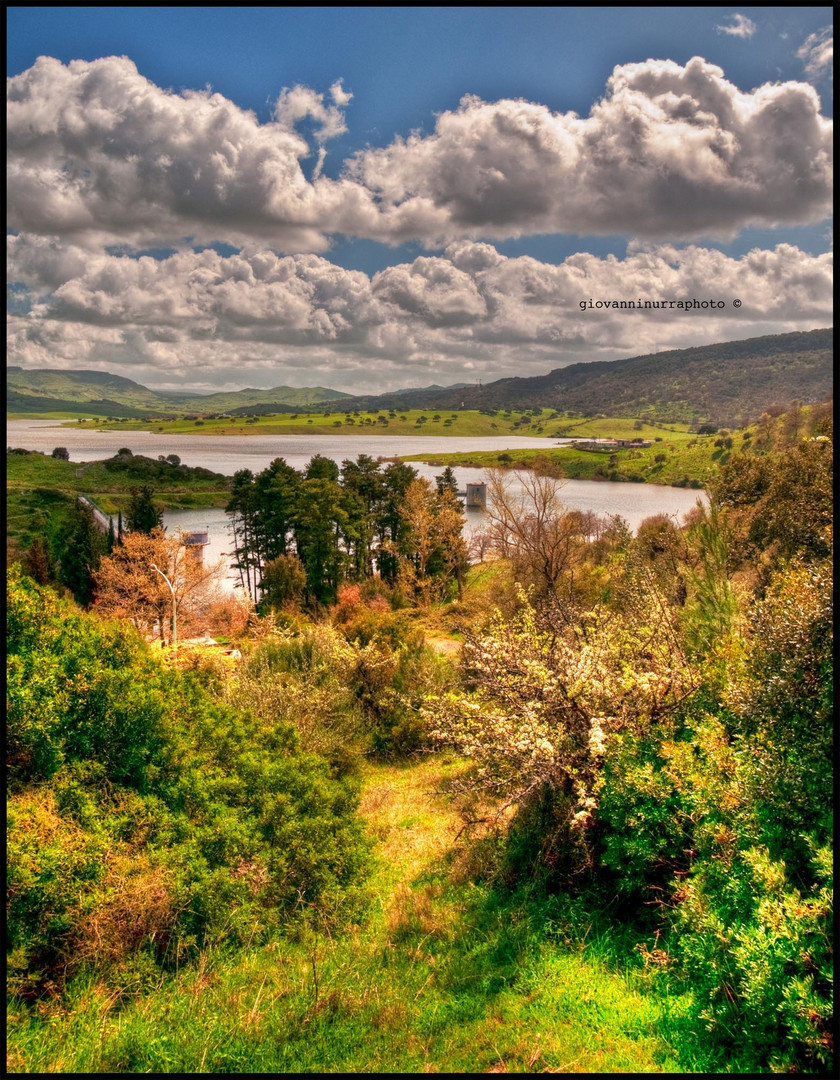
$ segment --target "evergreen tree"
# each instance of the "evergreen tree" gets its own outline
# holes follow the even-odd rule
[[[60,582],[70,589],[78,603],[87,607],[92,601],[94,589],[94,580],[93,575],[99,564],[103,552],[104,540],[96,525],[91,508],[78,502],[70,515],[68,525],[62,540],[58,577]]]
[[[25,572],[39,584],[43,585],[48,583],[52,578],[52,567],[46,545],[40,537],[35,537],[25,554],[23,561]]]
[[[233,474],[232,495],[226,507],[226,511],[232,518],[232,528],[234,545],[235,565],[239,572],[241,585],[251,596],[255,598],[259,580],[260,560],[256,541],[257,535],[257,501],[254,476],[250,469],[242,469]]]
[[[339,538],[348,523],[348,515],[342,504],[342,491],[338,484],[328,479],[309,477],[302,482],[295,518],[295,533],[298,555],[306,571],[308,597],[318,603],[329,603],[335,600],[346,562],[346,556],[340,547]]]
[[[381,577],[391,585],[396,581],[399,571],[399,557],[397,553],[404,541],[408,527],[401,510],[407,492],[410,486],[418,477],[417,471],[411,466],[405,463],[392,463],[384,470],[383,479],[384,494],[377,517],[376,528],[379,545],[376,562]]]
[[[451,466],[446,466],[442,474],[435,477],[436,488],[440,495],[446,490],[450,491],[452,495],[457,497],[458,493],[458,484],[453,470]]]
[[[156,528],[162,527],[162,513],[153,500],[153,488],[149,485],[145,485],[132,493],[128,511],[128,531],[141,532],[148,535]]]
[[[257,552],[261,566],[270,560],[289,554],[294,514],[301,480],[300,474],[282,458],[277,458],[261,473],[256,477],[254,497],[256,502],[254,529]]]

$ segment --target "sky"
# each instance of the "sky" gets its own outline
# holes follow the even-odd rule
[[[12,7],[7,8],[7,145],[8,363],[25,367],[110,371],[157,389],[204,393],[248,387],[319,386],[360,393],[543,374],[560,366],[832,325],[832,11],[831,7]]]

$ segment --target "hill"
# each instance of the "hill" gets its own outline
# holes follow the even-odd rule
[[[130,379],[105,372],[84,370],[28,369],[13,366],[7,368],[8,412],[78,411],[81,406],[93,415],[114,415],[138,417],[150,414],[180,414],[193,411],[240,412],[256,406],[274,406],[279,411],[292,411],[324,402],[333,402],[350,396],[341,392],[322,387],[299,387],[280,386],[265,390],[247,389],[233,392],[202,395],[156,392]]]
[[[786,406],[794,399],[817,402],[831,396],[833,384],[833,334],[831,328],[762,337],[644,355],[620,360],[578,363],[535,377],[501,379],[486,385],[457,389],[404,392],[344,400],[341,408],[398,408],[407,406],[434,409],[524,409],[538,407],[587,415],[630,416],[687,422],[710,420],[730,426],[754,420],[770,406]]]
[[[588,416],[632,416],[652,420],[682,422],[713,421],[721,425],[740,426],[754,420],[771,406],[786,407],[791,401],[820,402],[833,395],[833,333],[830,328],[761,337],[607,361],[575,363],[540,376],[505,378],[483,386],[457,383],[444,388],[436,385],[373,395],[354,396],[324,387],[255,389],[191,396],[158,393],[126,378],[101,372],[8,368],[8,412],[79,411],[80,406],[93,415],[137,417],[217,412],[231,414],[303,411],[312,406],[325,411],[408,409],[519,409],[544,408]]]

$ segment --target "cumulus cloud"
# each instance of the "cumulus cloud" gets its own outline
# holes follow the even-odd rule
[[[307,87],[299,85],[283,89],[275,105],[274,116],[277,123],[283,128],[291,132],[299,121],[305,118],[311,118],[320,125],[314,134],[320,143],[347,131],[343,110],[352,98],[352,93],[344,92],[339,79],[331,88],[330,92],[334,102],[332,106],[325,105],[323,95]]]
[[[8,224],[11,229],[66,236],[92,247],[119,243],[138,246],[179,245],[188,237],[199,244],[222,240],[237,246],[259,239],[287,251],[326,249],[326,232],[342,226],[343,184],[306,181],[299,162],[311,152],[308,143],[294,129],[295,120],[309,115],[317,121],[321,141],[345,130],[341,107],[349,96],[335,83],[332,106],[325,106],[322,96],[298,86],[281,94],[274,121],[261,125],[251,111],[243,110],[219,94],[202,91],[169,92],[141,77],[132,61],[122,56],[67,64],[42,56],[29,70],[8,80]],[[363,192],[349,191],[348,211],[354,219],[363,220]]]
[[[700,246],[632,245],[624,259],[578,253],[556,266],[529,257],[505,258],[489,244],[457,241],[437,257],[422,257],[372,275],[341,269],[318,255],[279,256],[268,250],[228,256],[210,250],[178,253],[161,260],[91,253],[40,236],[8,239],[10,276],[27,283],[32,310],[10,319],[9,362],[31,367],[132,367],[135,379],[171,386],[174,372],[184,387],[321,382],[338,388],[371,392],[427,383],[460,381],[467,371],[480,378],[538,374],[577,360],[637,355],[646,351],[829,325],[832,317],[831,255],[811,256],[789,245],[751,252],[739,260]],[[619,309],[596,306],[596,301],[685,300],[724,300],[725,309]]]
[[[831,26],[827,26],[809,36],[803,44],[797,51],[797,57],[803,61],[808,77],[816,80],[827,74],[831,75],[833,71],[833,31]]]
[[[757,25],[751,20],[742,14],[736,13],[731,16],[732,22],[730,25],[716,25],[715,28],[718,33],[722,33],[727,35],[747,39],[752,37],[755,33],[757,29]]]
[[[356,154],[337,181],[321,175],[326,141],[345,130],[344,110],[351,96],[337,81],[326,96],[300,85],[283,91],[268,124],[218,94],[201,91],[174,93],[151,84],[126,57],[63,63],[43,56],[29,70],[8,80],[8,225],[13,230],[66,237],[91,248],[108,244],[175,247],[224,241],[238,247],[257,244],[292,253],[326,251],[333,233],[396,244],[415,239],[432,248],[462,239],[497,239],[542,233],[609,234],[668,240],[733,235],[745,227],[812,223],[829,215],[832,195],[831,121],[821,116],[818,94],[806,83],[769,84],[745,93],[726,80],[721,69],[697,57],[685,65],[655,60],[617,67],[587,118],[518,99],[490,103],[467,95],[457,109],[441,112],[431,135],[414,134]],[[305,119],[313,121],[320,152],[309,180],[300,165],[313,151],[294,125]]]
[[[830,213],[832,190],[832,124],[820,115],[819,95],[806,83],[768,84],[746,94],[725,79],[720,68],[696,57],[687,64],[653,60],[617,67],[608,82],[606,94],[584,118],[521,100],[489,103],[468,95],[458,109],[440,114],[432,135],[414,134],[387,147],[360,152],[349,165],[349,175],[378,196],[385,234],[402,240],[420,235],[438,243],[464,236],[498,238],[536,233],[622,234],[651,239],[691,239],[706,235],[731,236],[747,225],[766,226],[820,221]]]

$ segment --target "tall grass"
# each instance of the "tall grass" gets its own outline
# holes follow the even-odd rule
[[[664,1013],[654,996],[630,985],[618,967],[622,950],[603,930],[596,937],[571,928],[580,913],[549,919],[550,910],[463,873],[466,846],[455,841],[460,819],[435,791],[442,779],[464,765],[435,758],[408,765],[366,764],[362,813],[380,851],[370,883],[372,902],[363,925],[353,924],[340,935],[319,930],[316,919],[264,947],[238,950],[208,947],[188,970],[130,983],[115,991],[89,974],[75,979],[62,1001],[39,1005],[12,1003],[8,1065],[11,1071],[214,1072],[313,1072],[532,1071],[633,1072],[683,1071],[679,1058],[660,1032]]]

